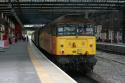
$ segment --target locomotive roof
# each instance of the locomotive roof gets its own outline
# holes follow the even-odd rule
[[[58,24],[56,25],[61,24],[76,24],[80,23],[81,24],[85,24],[89,23],[94,24],[94,21],[93,21],[89,19],[84,18],[84,16],[78,15],[64,15],[66,16],[62,16],[55,20],[52,24]]]

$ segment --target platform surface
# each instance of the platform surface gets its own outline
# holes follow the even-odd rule
[[[40,81],[38,77],[34,67],[28,55],[27,47],[27,43],[22,41],[15,44],[16,45],[12,45],[7,49],[2,49],[5,51],[1,52],[0,53],[0,83],[40,83]]]
[[[31,42],[29,46],[28,47],[30,54],[29,52],[30,56],[30,57],[32,61],[32,62],[35,66],[35,68],[39,77],[42,82],[43,83],[78,83],[75,81],[69,76],[58,67],[52,62],[45,57],[45,55],[40,52],[35,46],[32,42]]]
[[[0,54],[0,83],[77,83],[70,77],[54,64],[45,57],[36,47],[32,42],[29,43],[21,41],[13,45],[9,45],[11,46],[7,49],[4,49],[4,51],[1,51]]]

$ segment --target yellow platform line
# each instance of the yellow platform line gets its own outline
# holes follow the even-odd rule
[[[42,65],[37,57],[32,53],[32,49],[28,46],[28,52],[31,60],[34,66],[38,76],[41,82],[42,83],[54,83],[51,79],[51,78],[45,69]]]

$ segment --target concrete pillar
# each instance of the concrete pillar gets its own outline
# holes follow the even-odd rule
[[[17,23],[15,27],[15,35],[17,39],[21,39],[22,37],[22,29],[20,25],[20,24]]]
[[[123,26],[122,33],[123,33],[122,35],[123,37],[122,36],[123,40],[122,38],[124,44],[125,42],[125,8],[123,11]]]

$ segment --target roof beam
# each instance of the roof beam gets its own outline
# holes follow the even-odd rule
[[[11,0],[8,1],[9,4],[8,4],[11,9],[11,12],[15,18],[22,28],[24,28],[22,23],[15,11],[11,3]]]
[[[125,0],[124,2],[18,2],[21,4],[125,4]],[[12,4],[17,4],[17,2],[12,2]],[[4,4],[6,4],[5,2]]]
[[[28,1],[26,2],[27,1],[22,2],[18,0],[15,2],[16,1],[13,2],[11,1],[12,6],[15,8],[17,8],[17,4],[19,9],[24,8],[33,8],[31,9],[35,8],[33,9],[37,8],[40,9],[42,7],[52,7],[50,8],[57,7],[62,7],[60,8],[67,7],[78,7],[82,8],[87,7],[103,7],[101,8],[106,7],[117,8],[118,7],[119,8],[124,6],[125,5],[125,1],[123,2],[124,1],[120,2],[120,1],[115,2],[117,1],[113,2],[108,2],[110,1],[106,2],[107,1],[103,2],[105,1],[95,2],[96,1],[90,2],[84,2],[86,1],[78,2],[69,2],[71,1],[63,2],[46,2],[48,1],[44,2],[43,1],[37,2],[33,2],[35,1],[29,2]],[[1,6],[0,8],[2,8],[6,9],[8,7],[4,6]],[[0,2],[1,3],[2,3],[4,2]],[[7,2],[6,5],[8,4]],[[0,4],[1,5],[3,4]]]

